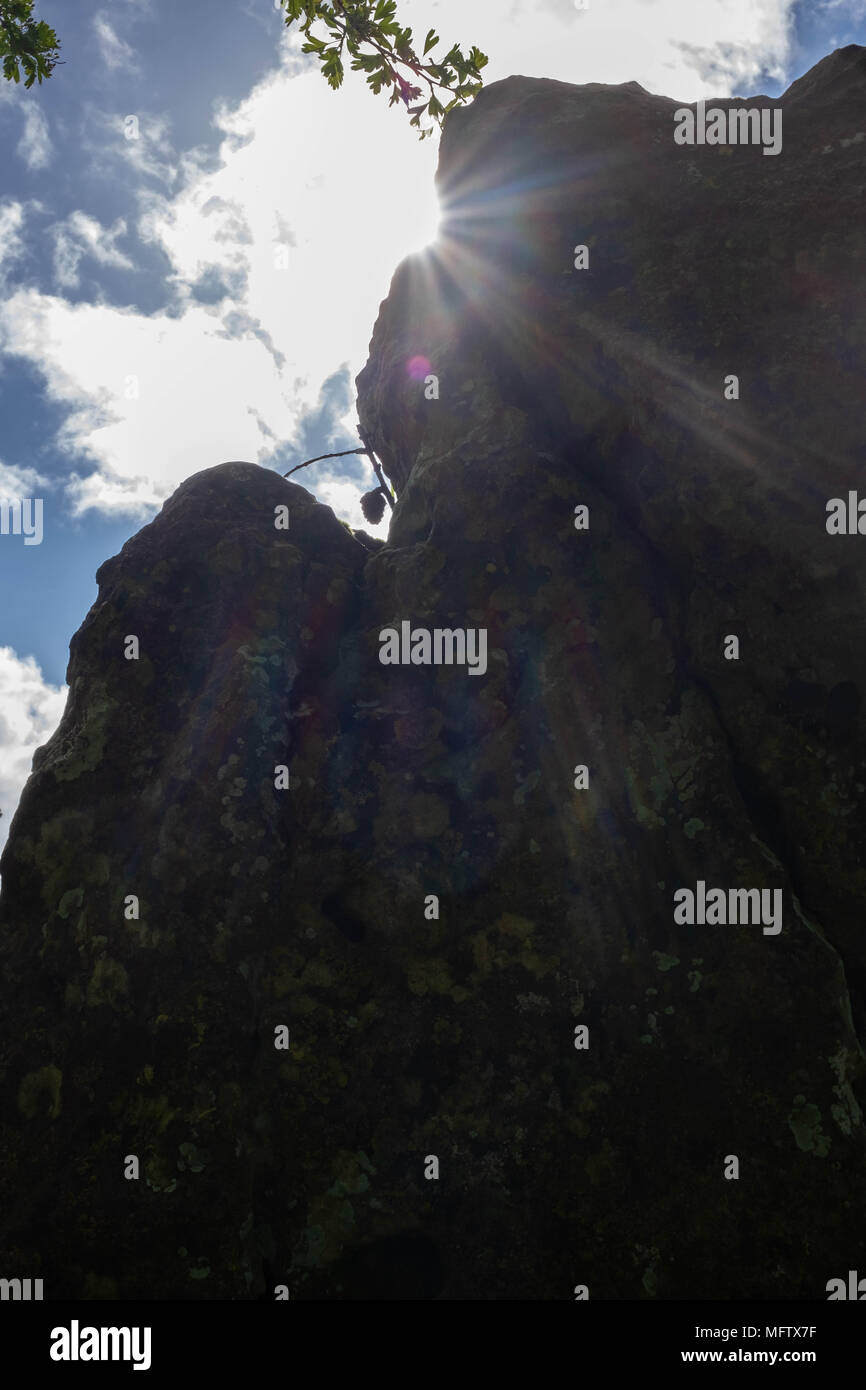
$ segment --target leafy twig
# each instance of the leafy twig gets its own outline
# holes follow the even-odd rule
[[[489,59],[473,45],[467,58],[456,44],[439,63],[424,63],[415,51],[412,29],[401,27],[396,18],[396,0],[308,0],[281,0],[288,26],[298,21],[306,41],[301,51],[316,54],[329,85],[336,90],[343,84],[344,72],[342,57],[344,46],[352,60],[351,69],[365,72],[369,88],[376,94],[386,86],[393,88],[389,105],[403,101],[411,117],[411,124],[419,129],[421,139],[432,134],[435,126],[421,128],[421,118],[425,114],[441,126],[444,116],[457,105],[476,96],[483,86],[481,71]],[[400,66],[426,82],[431,96],[418,106],[410,106],[423,92],[400,74]],[[424,41],[423,58],[440,43],[439,38],[431,28]],[[330,32],[327,40],[313,35],[311,26],[320,20]],[[435,94],[434,86],[452,98],[444,105]]]
[[[25,88],[31,88],[36,80],[41,84],[44,78],[50,77],[55,66],[60,65],[58,56],[60,45],[55,32],[47,23],[32,19],[33,0],[0,0],[0,56],[3,78],[16,83],[20,82],[20,71],[22,67],[25,75]]]

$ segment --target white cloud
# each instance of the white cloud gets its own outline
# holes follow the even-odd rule
[[[818,9],[830,12],[840,10],[849,14],[853,18],[858,19],[866,16],[866,0],[823,0],[823,4],[819,2]]]
[[[8,199],[0,204],[0,299],[12,292],[8,287],[17,269],[17,263],[28,251],[33,232],[27,221],[33,213],[46,214],[46,207],[38,199],[28,199],[22,202],[14,199]]]
[[[115,32],[103,11],[97,11],[92,22],[100,54],[107,67],[112,71],[124,70],[134,73],[139,71],[131,46]]]
[[[48,121],[42,109],[30,93],[32,100],[26,101],[24,108],[24,127],[22,135],[15,150],[31,171],[42,169],[49,163],[53,155],[53,149],[49,133]]]
[[[42,475],[33,467],[9,465],[0,461],[0,499],[12,500],[17,499],[32,498],[37,490],[52,487],[51,481]]]
[[[135,138],[128,138],[125,133],[118,151],[122,157],[138,174],[158,181],[170,187],[176,182],[179,171],[176,153],[169,134],[171,124],[168,115],[145,112],[132,114],[135,121]],[[130,117],[125,117],[124,122],[129,121]]]
[[[12,817],[29,774],[34,751],[50,737],[61,719],[69,688],[53,686],[44,680],[40,667],[32,656],[19,657],[11,647],[0,645],[0,808],[3,814],[0,820],[0,848],[5,843]]]
[[[65,288],[77,287],[79,283],[78,267],[83,256],[89,256],[102,265],[132,270],[134,266],[132,260],[117,248],[115,243],[119,237],[126,235],[127,228],[124,220],[119,218],[111,228],[103,228],[99,222],[80,211],[74,211],[62,222],[55,224],[51,230],[54,237],[54,271],[57,282]]]
[[[32,289],[19,291],[0,308],[0,329],[6,351],[22,355],[45,373],[48,396],[70,408],[59,442],[63,449],[89,458],[99,469],[91,478],[72,476],[69,487],[74,510],[79,513],[95,506],[108,513],[139,513],[158,504],[190,473],[234,457],[254,460],[272,448],[259,423],[259,417],[281,438],[292,428],[294,417],[277,367],[266,346],[249,330],[235,338],[226,338],[218,318],[204,307],[189,308],[181,317],[145,316],[107,305],[70,304]]]
[[[180,165],[170,137],[171,122],[168,115],[140,109],[132,112],[103,110],[90,103],[84,103],[82,151],[91,157],[87,174],[115,176],[114,161],[120,161],[143,179],[156,180],[171,189],[178,176]]]
[[[0,284],[4,273],[4,268],[8,266],[24,252],[24,241],[20,234],[24,223],[24,206],[19,202],[10,200],[0,205]]]
[[[590,0],[586,11],[562,0],[514,0],[506,23],[499,0],[477,0],[469,8],[463,0],[438,0],[435,23],[444,43],[459,40],[464,49],[474,43],[489,55],[490,63],[484,71],[487,83],[515,73],[579,83],[591,82],[614,83],[636,81],[650,92],[690,102],[701,97],[733,95],[735,87],[752,82],[764,70],[783,75],[792,53],[794,0],[676,0]],[[708,81],[694,55],[696,51],[705,56],[718,46],[721,53],[739,49],[739,62],[726,68],[723,80]],[[423,0],[404,0],[407,18],[402,22],[422,27],[427,6]]]
[[[318,474],[314,485],[309,485],[319,502],[332,508],[338,518],[349,523],[353,527],[375,535],[380,533],[387,534],[388,520],[390,514],[386,503],[386,513],[381,526],[373,526],[364,518],[360,505],[360,496],[378,486],[371,470],[369,482],[364,486],[359,488],[357,484],[347,479],[339,479],[327,474]],[[300,475],[290,480],[296,483],[301,481]]]

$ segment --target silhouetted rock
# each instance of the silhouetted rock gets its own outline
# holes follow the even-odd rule
[[[864,375],[862,212],[866,118],[865,50],[850,47],[828,57],[782,96],[706,105],[782,109],[784,150],[674,144],[674,102],[639,88],[508,78],[447,119],[438,179],[446,213],[439,248],[398,268],[358,381],[360,423],[398,494],[388,542],[372,554],[304,490],[252,465],[228,464],[194,475],[99,574],[99,598],[71,647],[69,704],[57,733],[38,754],[3,856],[0,907],[0,1273],[45,1278],[45,1297],[268,1298],[284,1283],[294,1298],[571,1299],[578,1284],[594,1299],[824,1298],[826,1282],[863,1262],[865,999],[863,536],[828,535],[826,504],[860,483]],[[486,666],[381,664],[380,633],[412,629],[486,632]],[[782,921],[704,925],[675,920],[675,892],[716,889],[781,891]],[[130,1154],[141,1158],[140,1181],[123,1178]],[[141,659],[123,658],[132,633]]]

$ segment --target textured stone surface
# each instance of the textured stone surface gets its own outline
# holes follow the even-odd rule
[[[397,270],[358,383],[360,422],[399,494],[388,543],[372,554],[302,489],[248,464],[197,473],[99,575],[99,599],[71,645],[69,705],[59,730],[38,754],[2,862],[0,953],[5,1004],[0,1049],[0,1264],[46,1281],[46,1297],[261,1298],[285,1281],[294,1298],[568,1299],[582,1282],[593,1299],[824,1298],[826,1281],[863,1262],[863,1049],[866,1014],[863,683],[864,538],[827,535],[824,504],[858,485],[863,441],[866,52],[850,47],[823,61],[779,100],[784,114],[784,150],[674,146],[673,102],[640,89],[509,78],[448,119],[438,174],[447,219],[436,259],[412,257]],[[419,627],[486,627],[488,670],[380,665],[379,631],[407,619]],[[696,884],[783,889],[784,927],[675,925],[673,891]],[[440,377],[438,402],[406,370],[416,356]],[[292,791],[274,791],[273,767],[291,766]],[[141,661],[122,660],[126,634],[140,635]],[[142,1158],[141,1182],[123,1180],[128,1153]],[[291,506],[290,531],[274,532],[273,508]],[[141,896],[141,920],[124,920],[127,894]],[[726,374],[740,376],[741,400],[724,400]],[[279,1023],[292,1030],[288,1054],[272,1047]],[[723,660],[728,633],[740,636],[741,660]],[[740,1156],[740,1181],[722,1179],[728,1154]],[[425,920],[425,895],[440,895],[440,920]],[[572,268],[579,243],[590,246],[590,271]],[[574,530],[575,505],[590,507],[590,530]],[[586,763],[590,790],[574,790],[573,767]],[[589,1051],[572,1047],[576,1025],[590,1027]],[[429,1154],[441,1161],[439,1182],[423,1178]]]

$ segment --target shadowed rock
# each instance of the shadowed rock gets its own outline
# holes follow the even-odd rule
[[[782,107],[784,149],[674,145],[674,102],[639,88],[508,78],[447,119],[438,178],[446,215],[438,248],[398,268],[358,381],[360,422],[399,496],[387,545],[372,553],[304,491],[253,465],[229,464],[194,475],[99,574],[99,599],[71,645],[68,711],[38,755],[1,863],[0,1269],[46,1280],[45,1297],[260,1298],[285,1282],[293,1298],[570,1299],[579,1283],[596,1299],[818,1298],[863,1255],[865,963],[863,537],[827,534],[825,504],[857,487],[862,459],[864,149],[866,54],[853,46],[829,56],[780,98],[716,104]],[[487,630],[488,668],[380,664],[380,631],[413,627]],[[783,890],[783,926],[677,924],[674,891],[707,887]],[[439,399],[427,399],[416,358],[439,378]],[[127,1154],[140,1156],[141,1180],[123,1179]],[[126,635],[139,636],[141,660],[123,660]],[[290,530],[273,529],[278,505],[291,507]],[[291,768],[291,790],[274,789],[278,765]],[[589,247],[589,270],[574,269],[575,246]],[[290,1028],[290,1050],[274,1050],[278,1026]],[[589,507],[589,530],[574,529],[576,506]],[[723,656],[729,635],[740,637],[740,660]]]

